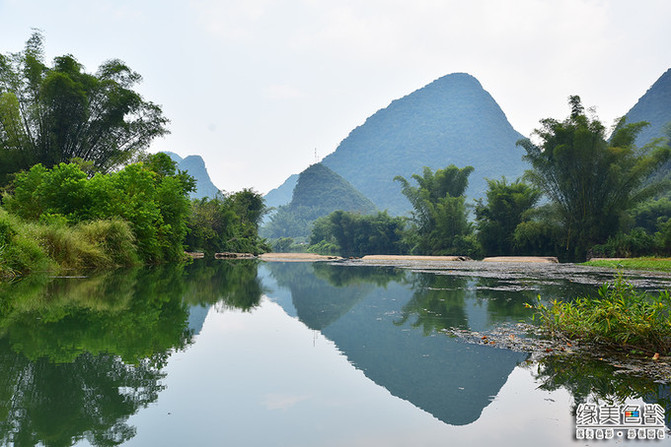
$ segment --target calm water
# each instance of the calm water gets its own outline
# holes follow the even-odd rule
[[[530,361],[528,354],[462,341],[445,333],[454,328],[482,332],[530,318],[523,304],[539,294],[548,299],[590,293],[609,275],[571,266],[503,268],[475,263],[460,264],[448,272],[364,266],[243,261],[199,262],[187,267],[121,271],[89,278],[34,278],[0,289],[0,445],[249,446],[302,446],[589,445],[575,440],[575,407],[580,402],[659,403],[671,414],[669,386],[615,372],[611,367],[579,357]],[[655,289],[671,286],[667,278],[639,278],[639,286]]]

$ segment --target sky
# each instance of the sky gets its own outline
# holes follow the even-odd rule
[[[515,129],[528,137],[545,117],[564,119],[568,114],[567,97],[578,94],[608,127],[628,110],[671,65],[670,1],[659,0],[295,0],[0,0],[0,53],[20,52],[34,27],[43,31],[47,61],[64,54],[71,54],[92,74],[104,60],[120,59],[144,77],[137,89],[145,99],[160,105],[169,120],[170,134],[151,143],[150,152],[171,151],[183,156],[201,155],[216,187],[231,192],[250,187],[263,194],[335,150],[342,139],[379,109],[444,75],[461,71],[475,76],[498,103]]]

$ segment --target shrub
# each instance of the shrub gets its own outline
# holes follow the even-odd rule
[[[671,306],[671,298],[668,291],[663,291],[656,297],[635,290],[632,284],[626,281],[620,272],[616,277],[613,284],[604,284],[598,291],[599,298],[583,297],[570,302],[554,300],[550,306],[541,303],[540,297],[534,306],[526,305],[535,308],[543,326],[549,333],[562,335],[572,339],[588,340],[603,346],[618,349],[634,349],[652,353],[656,352],[666,354],[671,350],[671,324],[669,317]]]

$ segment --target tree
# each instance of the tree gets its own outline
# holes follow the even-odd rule
[[[423,254],[457,254],[474,255],[478,250],[472,238],[472,226],[468,220],[464,194],[468,184],[468,176],[472,173],[474,168],[470,166],[461,168],[451,165],[444,169],[439,169],[435,173],[428,167],[424,168],[423,175],[413,174],[412,178],[417,182],[418,186],[412,186],[403,176],[397,176],[393,179],[401,184],[403,193],[411,203],[414,209],[412,216],[415,226],[416,236],[413,251]]]
[[[583,259],[592,245],[604,242],[618,230],[622,214],[659,190],[661,184],[647,181],[669,157],[669,149],[655,146],[636,147],[634,143],[636,136],[647,123],[626,123],[624,119],[620,120],[609,143],[605,137],[605,128],[597,118],[587,116],[578,96],[569,97],[570,116],[561,122],[550,118],[541,120],[541,128],[533,132],[540,141],[538,145],[527,139],[518,142],[526,151],[525,159],[531,163],[532,169],[525,174],[533,184],[542,190],[557,208],[562,228],[565,254],[569,259]]]
[[[385,212],[379,212],[375,215],[364,215],[338,210],[315,221],[310,239],[310,244],[313,248],[316,244],[323,249],[335,245],[341,256],[361,256],[369,254],[400,254],[403,250],[402,243],[403,231],[405,224],[405,219],[401,217],[391,217]]]
[[[210,253],[230,251],[237,252],[261,253],[269,249],[264,240],[258,236],[258,227],[265,210],[265,204],[262,196],[251,189],[245,189],[238,192],[227,194],[222,198],[196,200],[192,202],[192,210],[188,221],[189,233],[186,240],[187,247],[191,250],[201,250]]]
[[[515,253],[514,234],[516,228],[523,220],[523,215],[538,202],[541,192],[527,184],[518,180],[511,184],[507,183],[506,178],[499,180],[487,180],[489,188],[486,193],[487,201],[486,205],[480,198],[476,204],[475,211],[478,230],[478,239],[487,255],[509,255]]]
[[[140,256],[147,262],[156,263],[181,259],[183,255],[183,244],[187,231],[186,221],[190,210],[189,192],[195,189],[195,180],[184,172],[176,171],[176,164],[165,154],[159,153],[145,157],[144,161],[129,165],[120,171],[107,174],[98,173],[91,178],[75,163],[61,163],[50,169],[38,164],[26,171],[17,173],[8,193],[3,195],[3,203],[7,211],[29,221],[47,220],[58,217],[70,224],[102,219],[121,218],[127,221],[133,230]]]
[[[40,163],[48,167],[77,158],[92,162],[97,171],[107,172],[126,163],[147,147],[154,138],[168,133],[165,127],[168,121],[163,115],[160,107],[143,99],[133,88],[142,78],[119,60],[109,60],[100,66],[96,74],[88,74],[72,55],[57,56],[51,67],[44,64],[43,37],[39,32],[34,32],[22,52],[0,55],[0,183],[7,183],[7,175]]]

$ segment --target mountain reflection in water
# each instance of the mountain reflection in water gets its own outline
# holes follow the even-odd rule
[[[415,271],[395,268],[314,263],[265,263],[241,261],[194,262],[189,266],[126,270],[79,279],[32,277],[14,284],[0,284],[0,445],[164,445],[178,440],[196,445],[212,445],[219,440],[249,441],[255,445],[266,445],[276,436],[254,431],[254,440],[248,438],[255,422],[275,426],[279,444],[312,445],[327,433],[336,445],[363,437],[374,445],[389,445],[380,427],[401,423],[393,433],[404,433],[409,422],[430,440],[478,435],[484,445],[490,432],[479,427],[506,426],[512,446],[535,430],[527,419],[499,415],[502,408],[513,408],[517,400],[538,402],[528,411],[546,414],[544,430],[562,426],[556,446],[572,436],[569,429],[576,404],[587,401],[658,402],[669,412],[669,386],[619,373],[611,366],[583,357],[549,357],[538,362],[527,362],[528,355],[487,345],[469,344],[448,335],[451,328],[481,332],[531,317],[524,305],[539,293],[548,300],[590,292],[589,271],[569,266],[567,272],[582,275],[579,285],[555,274],[535,277],[532,272],[490,271]],[[554,404],[540,396],[559,391],[571,397],[572,403]],[[312,334],[328,338],[326,345],[306,350],[303,341]],[[650,287],[662,287],[664,278],[655,278]],[[341,428],[362,420],[349,432]],[[179,431],[186,426],[195,428],[187,434]]]
[[[477,321],[478,327],[490,319],[488,315],[489,301],[476,299],[474,289],[465,278],[441,276],[370,267],[346,267],[323,264],[269,264],[268,268],[279,285],[291,291],[292,303],[300,320],[310,328],[318,330],[335,343],[352,364],[363,371],[367,377],[396,396],[407,400],[444,422],[454,425],[468,424],[476,420],[500,389],[513,369],[529,355],[482,345],[468,345],[438,332],[442,329],[457,328],[469,329],[469,320]]]

